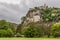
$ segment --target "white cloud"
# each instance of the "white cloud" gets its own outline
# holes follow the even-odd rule
[[[21,0],[0,0],[0,2],[3,2],[15,4],[19,4]]]

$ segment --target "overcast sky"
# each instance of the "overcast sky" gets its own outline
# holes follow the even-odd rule
[[[0,0],[0,2],[2,2],[2,3],[13,4],[14,6],[16,4],[19,5],[20,8],[20,10],[22,10],[22,11],[20,11],[20,14],[19,13],[16,13],[15,14],[13,13],[9,15],[9,13],[7,15],[11,16],[11,17],[13,17],[13,15],[15,15],[14,18],[13,18],[14,20],[13,21],[11,19],[8,18],[8,19],[6,19],[7,18],[7,16],[5,17],[5,19],[11,21],[11,22],[20,23],[21,20],[19,19],[18,18],[20,17],[21,18],[23,16],[26,15],[28,9],[36,6],[41,6],[41,5],[45,4],[52,7],[54,6],[54,7],[60,7],[60,0]],[[0,16],[0,19],[2,18],[3,19],[2,16]],[[3,16],[6,14],[3,14]],[[2,14],[0,13],[0,15]],[[19,17],[16,16],[19,16]],[[22,13],[24,13],[22,14]],[[25,9],[25,10],[24,10]],[[13,14],[13,15],[12,14]],[[18,19],[18,20],[17,19]],[[15,21],[14,21],[15,20]]]

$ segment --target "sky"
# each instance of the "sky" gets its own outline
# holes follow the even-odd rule
[[[11,21],[11,22],[20,23],[21,22],[21,19],[18,18],[21,18],[22,16],[25,16],[29,8],[32,8],[36,6],[40,6],[45,4],[52,7],[54,6],[54,7],[60,7],[60,0],[0,0],[0,2],[2,2],[2,3],[13,4],[13,5],[19,5],[20,8],[20,13],[16,13],[14,14],[14,13],[10,14],[9,13],[6,15],[6,17],[4,13],[3,16],[0,16],[0,19],[3,18],[4,15],[6,20]],[[8,20],[7,17],[11,16],[11,19],[8,18]],[[2,14],[0,13],[0,15]],[[8,14],[9,16],[7,16]],[[13,16],[13,15],[15,15]],[[17,11],[18,12],[18,11]],[[13,14],[13,15],[12,14]],[[18,16],[19,16],[19,17]],[[18,19],[18,20],[17,20]]]

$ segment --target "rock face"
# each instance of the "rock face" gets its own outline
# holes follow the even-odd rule
[[[44,3],[44,6],[37,7],[31,8],[30,8],[25,17],[25,20],[22,22],[25,23],[35,22],[39,22],[43,21],[41,15],[42,17],[42,9],[46,9],[47,7]]]
[[[41,21],[41,16],[40,18],[41,12],[39,10],[35,11],[31,11],[34,9],[29,9],[29,10],[26,16],[26,21],[25,19],[24,23],[36,22]]]

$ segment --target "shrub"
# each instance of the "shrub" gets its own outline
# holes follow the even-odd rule
[[[51,28],[51,32],[54,37],[60,37],[60,23],[55,23],[57,24],[53,24]]]
[[[23,28],[22,33],[25,37],[40,37],[44,34],[43,33],[41,29],[41,28],[34,24],[31,25],[30,25],[27,27]]]
[[[13,32],[9,29],[7,30],[0,30],[0,37],[12,37],[13,36]]]
[[[7,35],[7,31],[5,30],[0,30],[0,37],[5,37]]]
[[[7,31],[7,35],[5,36],[9,37],[13,37],[14,35],[13,31],[9,28]]]

